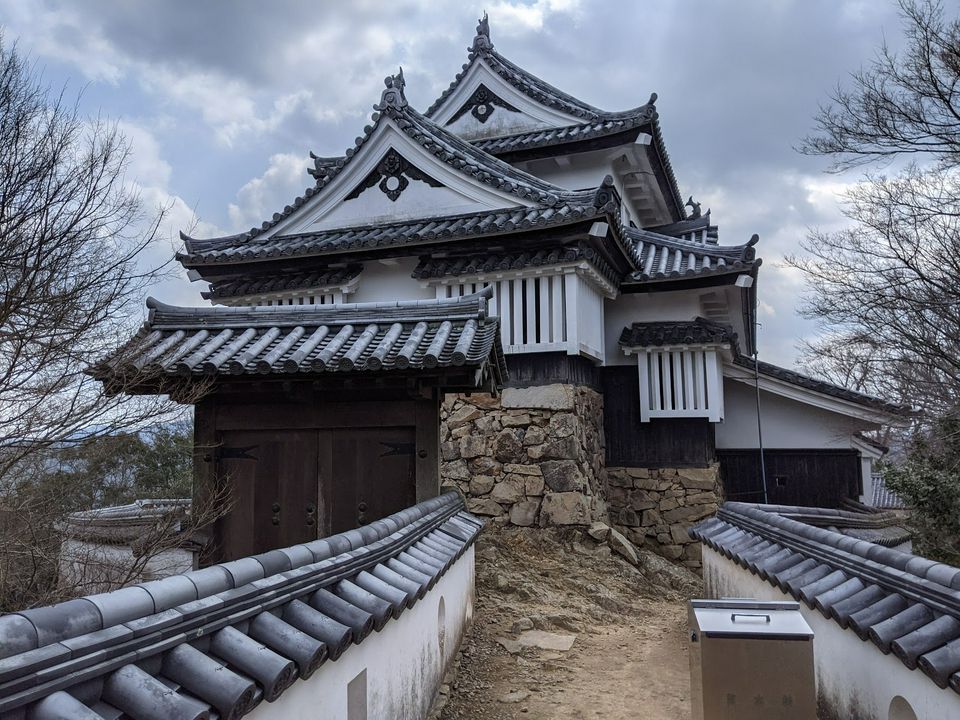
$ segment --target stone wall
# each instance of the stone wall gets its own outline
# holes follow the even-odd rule
[[[496,522],[525,526],[580,525],[606,519],[603,476],[604,454],[602,396],[592,389],[565,383],[525,388],[506,388],[498,399],[483,395],[447,395],[441,410],[441,484],[457,486],[467,498],[467,509],[472,513],[491,517]]]
[[[689,537],[687,530],[694,523],[717,512],[721,497],[718,464],[707,468],[654,469],[636,468],[609,468],[605,469],[606,493],[610,522],[638,547],[646,547],[669,559],[693,568],[701,567],[701,545]]]

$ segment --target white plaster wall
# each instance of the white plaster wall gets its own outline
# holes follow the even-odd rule
[[[346,297],[346,302],[390,302],[404,300],[434,299],[436,295],[435,289],[428,287],[422,287],[420,281],[410,276],[418,262],[416,258],[396,258],[396,264],[386,265],[378,261],[366,261],[359,278],[356,292]]]
[[[908,702],[919,720],[946,720],[960,717],[960,695],[949,689],[940,689],[921,670],[910,671],[893,655],[885,655],[871,642],[862,640],[851,630],[844,630],[839,625],[801,603],[801,612],[815,634],[814,647],[818,691],[833,710],[835,719],[888,720],[889,707],[895,697],[900,696]],[[762,600],[792,600],[794,599],[705,545],[703,551],[703,574],[708,598],[738,597]]]
[[[626,356],[618,342],[623,329],[636,322],[667,321],[693,321],[700,313],[698,294],[688,291],[668,292],[648,294],[643,293],[623,294],[614,299],[605,301],[604,312],[605,345],[606,349],[606,365],[637,365],[637,360],[635,355]]]
[[[842,449],[850,449],[851,435],[856,431],[874,427],[868,423],[808,405],[761,390],[761,418],[764,447],[772,449]],[[756,392],[753,386],[724,377],[725,419],[716,425],[716,448],[721,449],[759,448],[756,405]]]
[[[606,175],[613,172],[610,156],[610,150],[564,156],[564,160],[567,164],[559,164],[554,158],[517,163],[518,168],[563,188],[575,190],[594,188],[600,185]]]
[[[475,557],[472,546],[447,572],[426,596],[396,619],[389,620],[382,630],[371,634],[361,644],[352,646],[335,662],[326,662],[309,680],[296,682],[273,703],[262,703],[248,716],[253,720],[419,720],[426,717],[439,688],[446,669],[453,660],[473,613]],[[355,709],[348,715],[347,685],[365,669],[367,686],[367,707],[365,715]],[[444,607],[443,619],[444,647],[441,653],[439,609],[442,600]]]

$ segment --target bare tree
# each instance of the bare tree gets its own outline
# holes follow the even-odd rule
[[[803,143],[805,153],[829,155],[834,171],[870,163],[887,165],[897,158],[909,158],[909,164],[891,177],[872,172],[846,194],[844,212],[853,224],[837,233],[813,232],[802,245],[806,253],[788,258],[788,263],[804,272],[809,286],[802,312],[822,322],[824,336],[806,347],[805,357],[811,370],[855,388],[896,398],[939,415],[954,410],[960,402],[960,220],[960,20],[947,18],[940,2],[903,0],[901,6],[907,46],[899,56],[884,45],[871,65],[852,75],[850,88],[837,90],[817,118],[820,132]]]
[[[52,95],[26,60],[0,39],[0,313],[0,483],[30,452],[131,426],[174,407],[158,399],[129,398],[104,391],[103,385],[84,374],[86,367],[109,352],[130,333],[133,322],[142,315],[141,303],[146,286],[157,278],[158,268],[144,269],[144,253],[155,240],[164,209],[147,212],[123,174],[130,150],[115,127],[99,119],[86,121],[63,94]]]
[[[102,486],[84,496],[76,475],[55,472],[65,450],[182,415],[184,410],[162,396],[129,394],[148,386],[155,392],[165,390],[160,378],[148,378],[120,357],[108,384],[86,374],[87,369],[115,351],[140,321],[144,291],[165,269],[147,266],[146,252],[156,240],[165,208],[144,208],[133,183],[124,176],[130,150],[114,124],[81,116],[76,102],[47,88],[33,66],[0,38],[0,602],[4,607],[51,602],[69,591],[56,577],[60,538],[57,528],[65,513],[103,503],[108,478],[92,478]],[[145,560],[166,548],[173,534],[162,524],[141,541],[134,561],[123,571],[132,579]],[[194,508],[192,527],[227,509]]]

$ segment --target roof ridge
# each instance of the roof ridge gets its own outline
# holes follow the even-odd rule
[[[472,294],[454,298],[357,303],[345,303],[334,305],[248,306],[178,306],[165,303],[151,296],[147,298],[146,305],[149,310],[148,323],[154,328],[178,324],[192,320],[200,322],[206,319],[224,320],[234,317],[248,325],[254,317],[278,325],[309,323],[346,324],[357,320],[355,316],[376,315],[378,311],[395,311],[405,310],[420,311],[418,315],[435,317],[466,316],[487,319],[487,303],[492,298],[493,288],[485,287]]]
[[[631,240],[649,242],[672,247],[695,253],[718,256],[734,257],[734,252],[739,251],[739,258],[745,260],[753,259],[750,251],[759,241],[759,236],[754,234],[748,242],[738,245],[729,245],[709,244],[661,234],[645,228],[625,227],[624,232]]]
[[[564,201],[583,202],[591,193],[600,194],[606,182],[591,190],[568,190],[519,169],[480,149],[437,125],[410,106],[404,94],[405,82],[401,68],[398,74],[386,77],[380,101],[373,106],[372,123],[364,127],[364,134],[356,139],[353,147],[346,150],[343,158],[331,164],[328,158],[315,158],[315,168],[323,167],[328,172],[315,174],[317,181],[280,212],[274,213],[271,219],[243,233],[202,240],[180,233],[190,254],[199,244],[214,248],[255,238],[280,223],[331,182],[349,163],[373,134],[383,118],[388,117],[411,139],[446,164],[461,172],[466,172],[481,182],[523,200],[529,200],[547,207],[555,207]],[[607,196],[601,205],[612,199]]]

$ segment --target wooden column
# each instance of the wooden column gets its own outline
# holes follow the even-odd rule
[[[415,407],[416,428],[415,433],[416,456],[415,461],[416,485],[416,499],[418,503],[438,495],[440,490],[440,473],[439,469],[440,457],[440,400],[438,391],[434,391],[433,398],[416,400]]]

